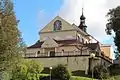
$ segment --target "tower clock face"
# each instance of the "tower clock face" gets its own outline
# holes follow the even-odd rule
[[[56,20],[54,23],[54,30],[61,30],[62,26],[62,24],[60,20]]]

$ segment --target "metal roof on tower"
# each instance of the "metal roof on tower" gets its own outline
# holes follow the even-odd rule
[[[83,13],[83,7],[82,9],[82,14],[80,18],[80,25],[78,26],[82,31],[86,32],[86,29],[87,27],[85,23],[85,19],[86,19]]]
[[[80,18],[81,20],[85,20],[86,19],[83,13],[83,7],[82,9],[82,14]]]

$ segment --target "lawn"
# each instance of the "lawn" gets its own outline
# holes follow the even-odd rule
[[[92,78],[88,78],[88,77],[73,76],[71,77],[71,80],[94,80]],[[49,76],[49,74],[40,74],[40,76]],[[95,79],[94,79],[95,80]]]
[[[41,76],[49,76],[49,74],[38,74]]]
[[[82,77],[76,76],[72,76],[71,80],[94,80],[92,78]]]

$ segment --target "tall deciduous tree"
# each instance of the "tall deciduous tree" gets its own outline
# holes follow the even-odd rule
[[[114,31],[115,37],[114,38],[114,42],[117,47],[117,51],[119,52],[116,52],[117,56],[116,55],[117,59],[119,55],[118,53],[120,53],[120,6],[117,7],[112,9],[111,8],[107,14],[108,19],[108,23],[106,25],[106,33],[109,35],[113,34],[112,33],[112,31]]]
[[[14,64],[16,64],[14,63],[20,59],[18,58],[21,53],[23,53],[23,48],[21,46],[22,43],[20,37],[20,33],[17,26],[18,26],[18,20],[16,20],[16,17],[14,12],[12,0],[0,0],[0,72],[7,70],[9,68]]]

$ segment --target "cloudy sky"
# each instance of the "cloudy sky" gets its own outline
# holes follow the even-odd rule
[[[59,14],[61,15],[59,16],[61,16],[67,20],[68,22],[73,23],[73,22],[77,24],[75,25],[79,25],[79,17],[81,14],[82,6],[84,9],[84,14],[86,18],[86,24],[88,27],[88,32],[96,38],[101,42],[106,43],[112,43],[112,38],[111,36],[107,36],[105,32],[105,26],[107,22],[107,18],[105,16],[109,10],[109,9],[114,8],[118,5],[120,5],[120,0],[64,0],[63,6],[62,4]]]
[[[84,8],[84,14],[86,18],[86,25],[88,26],[87,31],[97,39],[101,42],[104,43],[111,43],[112,45],[112,36],[107,36],[105,32],[105,24],[107,23],[107,19],[105,16],[109,10],[109,9],[114,8],[119,5],[120,5],[120,0],[33,0],[23,0],[25,1],[19,0],[14,0],[15,8],[15,10],[17,18],[18,19],[20,20],[19,27],[22,33],[22,36],[24,40],[27,45],[30,45],[34,43],[39,39],[39,35],[38,34],[39,30],[41,29],[57,15],[58,15],[65,19],[66,20],[70,23],[74,23],[77,25],[79,25],[79,16],[80,18],[82,8]]]

